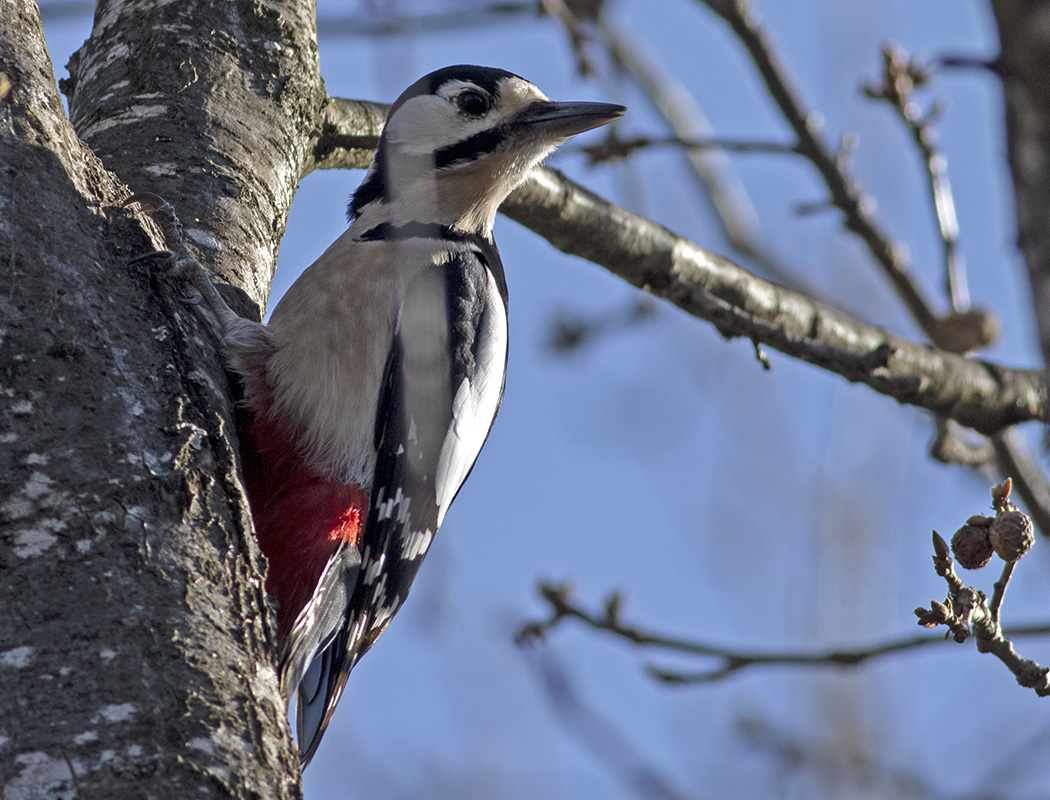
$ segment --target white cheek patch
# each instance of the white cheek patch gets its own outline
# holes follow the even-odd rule
[[[387,123],[384,132],[388,141],[399,149],[409,152],[420,152],[433,151],[435,142],[441,135],[441,130],[447,130],[451,124],[453,111],[443,99],[428,94],[409,99],[396,110]]]
[[[395,110],[386,125],[385,134],[388,141],[405,153],[423,155],[435,152],[495,126],[516,114],[533,103],[549,99],[536,87],[519,77],[503,78],[499,83],[494,106],[487,115],[472,119],[458,112],[454,99],[461,93],[468,90],[483,91],[470,81],[451,80],[442,85],[437,94],[412,97]]]
[[[386,139],[401,152],[418,155],[430,154],[491,127],[495,115],[491,113],[479,119],[468,119],[459,114],[452,102],[439,95],[424,95],[411,98],[395,111],[385,128]]]

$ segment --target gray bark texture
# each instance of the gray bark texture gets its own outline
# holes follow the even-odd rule
[[[121,207],[132,191],[156,191],[179,209],[190,244],[219,281],[241,287],[240,309],[259,317],[316,112],[325,100],[318,68],[312,4],[292,2],[165,3],[112,0],[97,7],[92,35],[74,59],[69,120],[62,107],[34,3],[17,0],[0,14],[0,68],[11,85],[0,105],[0,249],[2,261],[0,364],[2,435],[0,582],[0,782],[6,798],[77,797],[84,798],[299,797],[298,767],[273,666],[273,632],[262,586],[263,563],[253,537],[231,437],[229,394],[214,335],[173,284],[132,259],[164,245],[150,234],[153,225]]]
[[[1006,131],[1018,226],[1018,244],[1028,271],[1043,357],[1046,364],[1050,366],[1050,179],[1050,60],[1050,4],[1023,0],[992,0],[991,5],[999,31],[1001,51],[995,66],[1002,79],[1004,90]]]

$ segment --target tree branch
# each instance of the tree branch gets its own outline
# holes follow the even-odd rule
[[[974,636],[978,651],[994,655],[1012,672],[1020,685],[1032,689],[1038,696],[1050,696],[1050,669],[1020,655],[999,623],[1000,608],[1015,562],[1007,562],[999,579],[994,586],[993,598],[989,604],[983,592],[967,586],[954,571],[953,560],[948,554],[947,544],[934,532],[935,554],[934,561],[937,574],[946,580],[948,587],[948,595],[944,604],[934,600],[929,609],[917,608],[915,613],[921,626],[930,628],[945,625],[959,644]],[[1013,637],[1023,635],[1024,629],[1016,629],[1008,632]]]
[[[748,52],[771,96],[797,137],[800,150],[813,163],[828,189],[833,203],[845,216],[845,226],[859,237],[890,280],[913,317],[931,340],[936,341],[937,314],[914,278],[906,252],[881,230],[874,218],[874,203],[858,179],[850,173],[844,159],[827,147],[820,135],[820,119],[806,107],[788,78],[789,73],[782,63],[771,40],[761,26],[749,0],[698,0],[728,23]]]
[[[577,620],[591,628],[627,641],[637,646],[715,659],[718,664],[708,669],[691,672],[661,669],[650,664],[645,667],[649,674],[664,682],[675,684],[690,684],[714,682],[754,666],[815,666],[854,667],[886,655],[943,644],[943,637],[926,635],[905,636],[860,648],[819,650],[810,652],[768,651],[744,651],[723,646],[655,633],[625,624],[621,619],[622,603],[620,594],[613,594],[599,613],[590,611],[573,601],[571,589],[567,584],[555,585],[542,582],[538,588],[540,595],[550,606],[550,615],[547,619],[523,624],[515,637],[520,645],[543,638],[553,629],[568,619]],[[1038,624],[1012,628],[1009,634],[1014,637],[1050,635],[1050,622]]]
[[[1040,468],[1017,430],[1006,430],[991,439],[995,452],[1000,475],[1012,477],[1013,486],[1033,519],[1036,528],[1045,536],[1050,537],[1050,488]]]
[[[759,279],[728,260],[711,253],[649,221],[632,214],[585,190],[552,169],[539,170],[501,206],[502,212],[541,235],[561,251],[593,261],[632,283],[715,325],[727,337],[742,336],[866,385],[901,402],[937,412],[988,435],[1014,423],[1044,419],[1047,410],[1041,372],[1003,368],[991,363],[966,358],[902,339],[799,294]]]
[[[1032,289],[1032,299],[1044,361],[1050,366],[1050,182],[1046,177],[1050,169],[1050,77],[1046,67],[1050,54],[1050,29],[1046,24],[1045,5],[1022,0],[989,0],[998,27],[1001,51],[994,67],[1003,84],[1005,105],[1005,126],[1016,208],[1018,244],[1027,269]]]
[[[717,221],[734,250],[755,265],[768,278],[816,297],[815,291],[783,264],[763,240],[764,236],[760,219],[742,182],[734,175],[729,163],[722,153],[696,148],[685,152],[691,173],[711,206]],[[616,19],[604,8],[598,20],[598,29],[613,61],[628,73],[678,138],[685,141],[704,140],[712,136],[712,129],[700,105],[684,85],[662,69],[655,54],[632,31],[632,27]]]
[[[925,66],[915,59],[909,59],[899,45],[887,44],[883,49],[883,72],[878,83],[868,83],[863,89],[868,97],[887,102],[907,128],[925,164],[933,209],[942,245],[946,271],[945,286],[955,312],[967,310],[970,302],[963,257],[959,244],[959,229],[953,194],[947,172],[947,160],[938,147],[936,130],[934,123],[943,110],[943,104],[936,100],[931,109],[923,115],[914,96],[914,89],[928,82],[930,76]]]
[[[955,312],[939,318],[910,284],[903,248],[878,228],[873,216],[860,213],[875,206],[856,179],[848,172],[846,138],[839,152],[832,154],[824,145],[817,130],[809,123],[814,117],[803,105],[769,40],[758,26],[747,2],[724,1],[707,4],[731,23],[750,51],[772,95],[798,138],[791,150],[810,159],[826,181],[834,202],[846,216],[848,228],[859,234],[898,286],[902,297],[920,325],[939,347],[958,354],[986,346],[997,338],[999,326],[994,314],[980,310],[965,310],[968,300],[962,256],[957,243],[958,226],[944,158],[937,149],[931,114],[921,119],[911,98],[912,87],[925,78],[925,71],[890,48],[884,52],[884,72],[881,96],[893,103],[910,129],[926,161],[937,222],[944,246],[949,292]],[[629,71],[682,138],[698,129],[708,135],[706,122],[685,89],[660,75],[640,43],[606,19],[600,26],[613,57]],[[718,164],[695,151],[690,160],[711,194],[717,213],[734,245],[769,270],[779,268],[753,244],[753,214],[731,213],[732,209],[747,211],[746,196],[728,180]],[[1025,445],[1015,437],[995,444],[1003,476],[1013,475],[1042,532],[1050,535],[1050,500],[1045,479],[1028,454]],[[940,420],[939,430],[947,430],[946,421]],[[805,286],[804,293],[821,300]],[[1015,468],[1020,462],[1029,468],[1022,470]]]
[[[725,152],[750,153],[799,154],[796,145],[757,140],[714,138],[688,139],[675,136],[641,136],[628,139],[620,139],[611,134],[606,140],[595,145],[579,146],[575,148],[587,156],[590,165],[629,157],[638,150],[660,146],[671,146],[689,150],[720,150]]]

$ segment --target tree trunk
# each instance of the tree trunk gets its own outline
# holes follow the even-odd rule
[[[214,335],[196,308],[180,302],[180,286],[131,260],[163,245],[121,203],[133,191],[155,191],[173,204],[184,223],[187,241],[217,279],[244,289],[232,302],[257,317],[267,293],[285,220],[324,96],[318,67],[312,3],[101,2],[90,39],[73,60],[70,122],[63,111],[34,3],[18,0],[0,14],[0,68],[9,83],[0,105],[3,184],[0,190],[0,319],[0,410],[2,449],[0,625],[0,783],[12,797],[298,797],[298,767],[273,664],[273,633],[263,591],[263,566],[238,478],[226,380]]]

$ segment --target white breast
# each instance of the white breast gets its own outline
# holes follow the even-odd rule
[[[449,243],[424,239],[366,242],[355,241],[353,235],[361,227],[356,225],[346,232],[296,281],[273,311],[269,325],[276,351],[267,364],[268,381],[274,393],[273,413],[292,425],[302,439],[302,453],[313,467],[338,479],[370,487],[375,465],[374,435],[376,414],[384,369],[397,324],[404,286],[422,269],[444,256]]]

